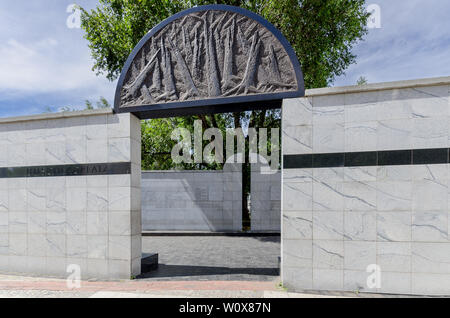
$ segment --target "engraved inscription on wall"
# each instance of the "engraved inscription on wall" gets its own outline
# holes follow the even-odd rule
[[[120,107],[150,105],[213,98],[231,97],[255,94],[278,93],[296,91],[298,87],[295,71],[288,55],[283,46],[271,32],[253,19],[234,12],[215,10],[208,10],[189,14],[171,22],[148,40],[135,57],[125,77],[120,97]]]

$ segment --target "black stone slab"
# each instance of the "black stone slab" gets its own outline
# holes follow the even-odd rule
[[[344,167],[345,161],[345,154],[343,153],[329,153],[327,154],[313,154],[313,168],[319,168],[338,167]]]
[[[344,166],[347,167],[369,166],[376,166],[378,161],[378,155],[376,151],[374,152],[361,152],[349,153],[345,153],[345,162]]]
[[[397,165],[411,165],[412,163],[412,150],[399,150],[397,151],[379,151],[378,154],[378,165],[380,166]]]
[[[131,162],[120,162],[118,163],[105,163],[83,164],[56,165],[40,166],[11,167],[5,168],[0,168],[0,178],[22,178],[45,177],[72,176],[84,176],[107,175],[131,174]]]
[[[420,149],[398,150],[360,152],[325,153],[315,154],[283,155],[283,169],[309,168],[324,168],[347,167],[370,166],[410,165],[420,165],[441,164],[450,163],[450,148],[437,148],[433,149]]]
[[[210,236],[215,237],[219,236],[230,237],[280,237],[280,231],[272,231],[270,232],[266,231],[232,232],[221,232],[199,231],[144,231],[141,236],[156,237],[165,237],[194,236],[196,237],[201,236]]]
[[[449,149],[447,148],[442,148],[440,149],[427,149],[413,150],[413,155],[412,153],[413,160],[413,164],[415,165],[434,164],[444,164],[449,162]]]
[[[305,155],[290,155],[284,156],[284,165],[283,165],[286,169],[295,168],[312,168],[313,166],[313,158],[312,154],[307,154]]]
[[[141,274],[149,272],[158,268],[159,257],[158,253],[142,253],[141,264]]]

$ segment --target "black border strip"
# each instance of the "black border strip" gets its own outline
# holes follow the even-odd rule
[[[446,164],[450,162],[450,148],[438,148],[434,149],[423,149],[401,150],[383,151],[361,152],[333,153],[288,155],[283,156],[284,161],[283,166],[286,169],[313,168],[355,167],[368,166],[408,165]]]
[[[234,232],[190,232],[174,231],[170,232],[158,231],[142,231],[141,235],[144,236],[216,236],[239,237],[278,237],[281,235],[280,232]]]
[[[105,163],[83,164],[54,165],[42,166],[32,166],[16,167],[0,168],[0,179],[9,178],[22,178],[45,177],[76,176],[112,175],[131,174],[131,162],[120,162],[116,163]]]

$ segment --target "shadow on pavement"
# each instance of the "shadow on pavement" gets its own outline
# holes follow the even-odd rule
[[[281,242],[281,240],[280,236],[253,236],[255,237],[250,237],[248,238],[254,239],[260,242],[264,242],[279,243]]]
[[[142,274],[136,278],[138,279],[153,278],[161,278],[165,277],[167,278],[191,276],[203,276],[226,275],[234,275],[269,276],[278,276],[280,271],[279,268],[238,268],[222,267],[200,266],[172,265],[159,264],[158,269]]]

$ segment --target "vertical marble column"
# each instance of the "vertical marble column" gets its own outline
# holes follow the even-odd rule
[[[449,159],[450,78],[433,79],[377,84],[359,87],[327,88],[307,91],[305,98],[284,100],[282,112],[283,141],[282,204],[282,279],[286,287],[293,290],[328,290],[412,294],[450,295],[450,265],[449,172]],[[380,285],[368,286],[371,265],[376,265],[380,271]]]
[[[140,161],[140,121],[131,114],[114,115],[110,109],[67,113],[49,114],[0,120],[0,219],[0,272],[53,277],[68,277],[68,269],[80,268],[81,279],[127,279],[140,273],[141,246]]]

